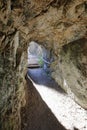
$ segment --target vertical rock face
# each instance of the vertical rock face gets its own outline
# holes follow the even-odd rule
[[[20,115],[21,107],[24,106],[25,102],[25,93],[24,89],[25,85],[25,81],[24,77],[26,69],[27,57],[27,51],[24,46],[25,41],[22,37],[20,31],[15,28],[14,25],[11,13],[11,1],[5,1],[1,0],[0,3],[0,129],[3,130],[18,130],[22,127],[20,125],[21,119]]]
[[[60,50],[59,55],[59,59],[55,66],[56,66],[53,73],[52,74],[53,76],[63,89],[76,101],[82,106],[85,108],[87,108],[87,40],[85,39],[79,39],[81,40],[77,40],[67,45],[63,46]]]
[[[7,130],[14,129],[20,129],[20,124],[21,120],[20,113],[21,107],[25,104],[24,95],[25,97],[24,86],[25,88],[24,72],[26,68],[25,66],[27,62],[25,61],[27,60],[26,56],[26,52],[23,52],[20,47],[19,38],[20,38],[19,33],[17,30],[16,32],[8,35],[4,40],[4,45],[1,45],[0,56],[0,129],[4,130],[5,129],[9,129]],[[5,44],[5,48],[4,46]]]
[[[57,59],[53,66],[54,71],[52,75],[57,81],[60,85],[62,87],[68,92],[70,96],[74,98],[79,104],[85,108],[87,108],[87,95],[86,97],[87,91],[87,54],[86,49],[87,51],[87,0],[30,0],[12,0],[1,0],[0,3],[0,119],[0,129],[7,130],[13,129],[18,130],[20,129],[20,123],[21,121],[20,116],[20,112],[21,108],[24,104],[24,91],[25,82],[24,77],[26,68],[27,58],[26,54],[27,50],[27,44],[30,41],[35,41],[49,49],[53,51]]]

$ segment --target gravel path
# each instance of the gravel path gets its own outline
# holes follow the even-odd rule
[[[52,112],[55,116],[61,123],[62,124],[67,128],[65,129],[73,130],[74,128],[75,127],[79,129],[80,130],[87,130],[87,111],[85,110],[81,107],[69,97],[68,96],[68,95],[63,92],[65,91],[62,91],[55,81],[50,77],[41,69],[29,69],[28,71],[28,75],[30,76],[33,81],[33,85],[34,85],[36,89],[39,93],[41,97],[47,105],[51,110]],[[58,129],[52,129],[55,130],[60,130]]]

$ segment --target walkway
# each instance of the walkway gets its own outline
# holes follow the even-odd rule
[[[66,128],[71,129],[75,126],[77,128],[79,128],[79,130],[87,130],[87,111],[82,108],[77,104],[69,97],[58,87],[57,83],[55,83],[55,81],[48,76],[42,69],[30,69],[28,72],[28,73],[35,83],[34,84],[35,88],[37,89],[40,94],[42,98],[52,111],[56,117]]]

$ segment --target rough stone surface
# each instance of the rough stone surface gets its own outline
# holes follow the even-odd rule
[[[27,65],[24,63],[26,63],[24,59],[28,59],[26,58],[26,54],[25,52],[21,52],[19,48],[19,39],[18,32],[14,33],[16,34],[12,34],[12,36],[7,40],[5,39],[6,44],[7,44],[3,50],[1,50],[0,55],[0,129],[3,130],[5,129],[10,130],[15,129],[20,129],[21,125],[20,127],[21,118],[20,115],[21,105],[22,107],[25,103],[25,94],[24,90],[25,84],[24,74],[26,67],[23,66]]]
[[[69,94],[75,96],[75,100],[81,105],[85,108],[87,108],[87,95],[86,97],[87,89],[86,83],[87,81],[87,54],[86,50],[87,46],[86,47],[87,41],[87,0],[30,0],[21,0],[17,1],[17,0],[13,1],[9,0],[8,1],[2,0],[0,2],[0,118],[1,116],[0,123],[0,129],[8,129],[6,130],[15,129],[20,129],[19,126],[21,121],[20,119],[20,109],[23,104],[21,103],[24,99],[24,87],[25,81],[23,76],[25,75],[25,68],[27,61],[26,55],[28,43],[31,41],[35,41],[43,45],[50,50],[52,49],[58,60],[56,60],[53,66],[54,70],[53,76],[64,89],[66,89],[63,84],[63,83],[68,85],[70,93]],[[64,48],[67,48],[65,53]],[[17,98],[21,96],[23,98]]]
[[[52,75],[63,89],[77,102],[83,107],[87,109],[87,50],[86,52],[87,48],[87,40],[85,39],[80,39],[62,47],[62,49],[60,49],[59,58],[58,62],[52,65],[57,67],[54,68],[54,73],[53,71]]]

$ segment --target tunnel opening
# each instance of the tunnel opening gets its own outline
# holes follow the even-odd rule
[[[32,81],[33,82],[41,86],[47,87],[55,90],[60,92],[61,93],[65,93],[65,92],[52,77],[51,74],[53,70],[52,71],[51,65],[55,60],[54,53],[53,55],[52,49],[49,50],[44,47],[45,46],[40,45],[36,42],[35,41],[31,41],[29,44],[29,46],[27,50],[28,58],[28,69],[27,73],[30,78]]]
[[[29,43],[28,52],[28,68],[41,68],[45,70],[46,72],[50,72],[51,71],[50,66],[51,64],[54,60],[53,53],[52,55],[52,50],[47,50],[44,46],[40,45],[37,43],[33,41]]]

